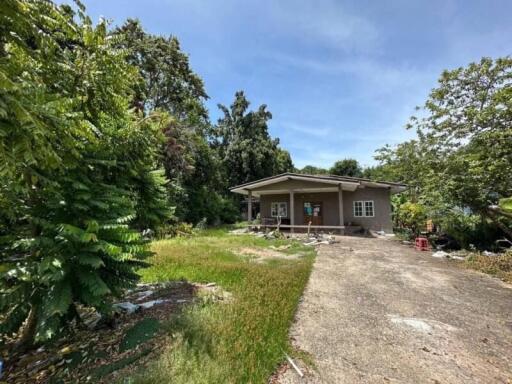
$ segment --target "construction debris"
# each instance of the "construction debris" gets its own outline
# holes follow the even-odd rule
[[[124,312],[127,314],[131,314],[135,312],[140,309],[140,305],[131,303],[132,302],[120,302],[122,303],[117,303],[113,304],[114,309],[123,311]]]
[[[286,358],[288,361],[292,366],[301,378],[305,376],[304,375],[300,369],[291,358],[288,354],[285,354]]]
[[[250,233],[250,231],[249,227],[246,227],[244,228],[235,229],[228,232],[231,234],[234,235],[244,235]]]
[[[309,246],[323,245],[328,245],[336,243],[335,236],[334,236],[330,234],[327,235],[323,233],[317,233],[313,234],[309,234],[305,241],[303,243],[304,245]]]

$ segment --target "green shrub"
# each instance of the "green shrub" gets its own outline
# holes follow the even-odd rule
[[[447,234],[456,240],[460,247],[468,249],[471,245],[479,249],[494,249],[496,240],[502,236],[498,228],[479,216],[465,213],[459,210],[453,210],[440,219],[440,228],[442,232]]]

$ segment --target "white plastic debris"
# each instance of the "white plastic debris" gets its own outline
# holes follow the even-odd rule
[[[170,300],[166,300],[158,299],[159,300],[154,300],[139,304],[141,305],[139,306],[145,309],[148,309],[154,306],[155,305],[161,304]]]
[[[114,308],[119,309],[124,311],[128,314],[131,314],[138,310],[140,307],[140,305],[131,303],[132,302],[120,302],[122,303],[117,303],[113,305]]]
[[[484,250],[482,253],[484,256],[497,256],[497,254],[496,253]]]
[[[288,361],[296,371],[302,379],[303,376],[304,378],[304,375],[297,365],[295,363],[291,358],[289,355],[285,354],[286,357]]]
[[[445,258],[449,257],[449,254],[447,252],[443,251],[437,251],[432,254],[432,257],[439,258]]]

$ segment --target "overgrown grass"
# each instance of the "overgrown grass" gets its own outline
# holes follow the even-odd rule
[[[314,250],[295,242],[285,252],[289,254],[300,253],[305,256],[292,260],[280,259],[267,263],[254,263],[236,254],[236,249],[242,247],[265,247],[287,244],[288,240],[265,240],[249,235],[228,235],[225,229],[207,231],[202,235],[190,238],[180,238],[155,242],[153,248],[157,254],[151,260],[152,266],[142,272],[143,280],[150,282],[184,279],[197,282],[215,282],[233,294],[233,299],[227,303],[204,303],[196,305],[163,325],[172,336],[173,341],[151,366],[133,377],[135,383],[264,383],[283,359],[284,352],[292,354],[288,340],[288,330],[303,290],[309,276],[314,257]]]
[[[472,269],[479,270],[479,271],[493,275],[509,283],[512,283],[512,251],[495,256],[486,256],[479,254],[471,255],[466,261],[466,266]]]

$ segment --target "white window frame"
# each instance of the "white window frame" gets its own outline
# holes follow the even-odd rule
[[[369,200],[363,201],[364,200],[360,200],[356,201],[353,201],[353,216],[356,217],[375,217],[375,204],[373,200]],[[371,208],[372,206],[371,212],[372,210],[371,215],[367,215],[366,205],[367,203],[371,203]],[[356,205],[358,205],[359,203],[361,208],[360,211],[360,215],[357,214],[356,209]]]
[[[375,217],[375,205],[373,200],[367,200],[369,201],[364,201],[364,205],[363,208],[365,217]],[[372,203],[368,206],[371,206],[371,215],[368,215],[367,212],[367,203]]]
[[[286,202],[271,202],[271,217],[280,217],[287,218],[288,216],[288,203]],[[280,209],[284,207],[285,215],[279,215]],[[273,208],[277,205],[276,209]]]

